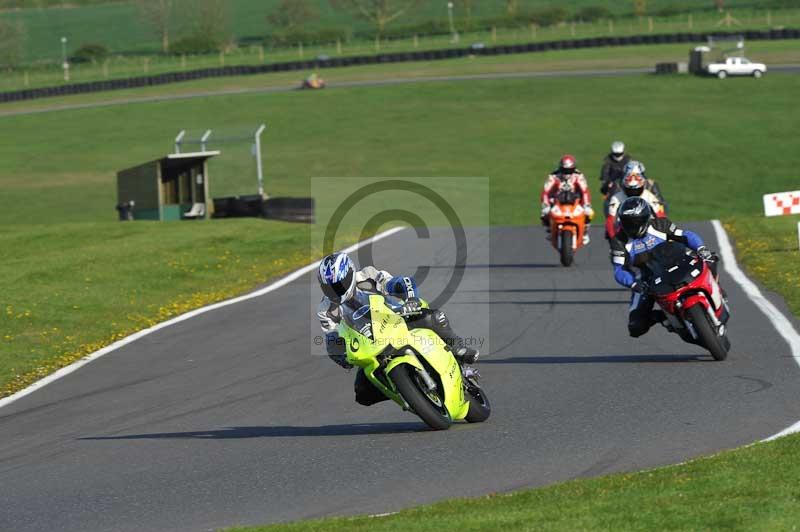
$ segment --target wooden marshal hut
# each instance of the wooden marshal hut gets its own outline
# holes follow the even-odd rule
[[[220,151],[203,151],[192,153],[176,153],[118,172],[117,177],[118,207],[121,219],[166,221],[173,220],[205,219],[210,217],[213,204],[209,195],[209,184],[208,161],[213,157],[219,155]],[[120,209],[128,210],[124,219]]]

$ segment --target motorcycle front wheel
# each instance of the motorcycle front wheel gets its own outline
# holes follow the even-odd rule
[[[573,261],[573,233],[569,231],[562,231],[559,236],[560,240],[560,258],[562,266],[568,267],[572,265]]]
[[[716,329],[712,324],[708,315],[702,305],[698,304],[688,309],[687,314],[693,325],[701,343],[711,354],[714,359],[718,361],[726,360],[728,354],[725,345],[724,339],[718,335]]]
[[[444,430],[449,428],[452,421],[441,397],[433,392],[426,392],[424,383],[417,373],[417,369],[408,364],[402,364],[390,370],[389,377],[395,385],[397,391],[408,404],[415,414],[419,416],[429,427],[435,430]]]

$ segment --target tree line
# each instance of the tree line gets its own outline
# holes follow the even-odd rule
[[[140,20],[159,41],[161,53],[180,54],[205,53],[225,50],[236,45],[233,39],[231,5],[230,0],[129,0],[135,7]],[[470,31],[477,23],[501,27],[516,24],[532,24],[546,26],[570,20],[590,21],[613,18],[614,14],[602,5],[584,7],[573,13],[553,1],[549,7],[535,0],[497,0],[501,12],[492,18],[475,19],[473,15],[477,4],[489,0],[452,0],[458,14],[457,26],[460,31]],[[343,13],[349,18],[364,21],[370,29],[364,36],[377,38],[415,33],[439,33],[449,31],[448,21],[442,18],[420,22],[417,15],[415,25],[403,24],[408,18],[434,0],[323,0],[335,11]],[[336,28],[308,29],[312,27],[319,28],[321,0],[280,0],[264,17],[271,30],[265,44],[275,45],[308,42],[330,42],[351,37],[353,32]],[[27,32],[22,20],[11,21],[0,15],[0,65],[12,68],[23,61]],[[65,5],[106,3],[105,0],[29,0],[0,0],[0,9],[21,6],[42,8]],[[688,9],[684,6],[661,7],[657,12],[652,10],[647,0],[620,0],[634,16],[677,14]],[[76,60],[98,60],[110,52],[99,43],[84,46],[73,55]],[[693,9],[725,10],[725,0],[703,0],[702,4],[694,5]],[[763,0],[761,6],[786,7],[800,7],[800,0]]]

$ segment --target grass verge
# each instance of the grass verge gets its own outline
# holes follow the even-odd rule
[[[800,316],[800,245],[797,225],[800,220],[800,216],[787,216],[766,218],[762,216],[727,218],[723,225],[735,241],[737,257],[749,274],[757,279],[763,286],[781,295],[795,315]]]
[[[308,226],[256,220],[225,220],[210,222],[162,224],[146,222],[130,224],[107,223],[65,224],[13,227],[0,225],[0,249],[11,250],[0,264],[0,292],[4,295],[0,312],[0,397],[8,395],[98,349],[132,333],[193,309],[238,295],[274,277],[312,261]]]
[[[767,442],[674,466],[636,473],[612,475],[595,479],[581,479],[543,488],[474,499],[458,499],[407,510],[381,518],[371,517],[339,518],[251,528],[234,528],[231,532],[250,532],[366,530],[372,531],[507,530],[797,530],[800,519],[800,489],[796,481],[800,474],[800,434]]]

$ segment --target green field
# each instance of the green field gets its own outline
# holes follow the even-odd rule
[[[661,181],[678,219],[759,213],[761,193],[795,186],[794,170],[798,163],[798,138],[787,134],[799,120],[793,104],[800,82],[797,76],[775,74],[758,81],[743,79],[726,83],[691,77],[641,77],[581,79],[539,79],[442,83],[325,91],[318,93],[259,94],[142,104],[3,118],[2,128],[16,140],[0,147],[0,176],[5,188],[0,204],[0,224],[113,220],[116,170],[164,155],[172,149],[171,141],[179,129],[245,128],[263,121],[270,125],[265,137],[267,188],[271,194],[303,194],[309,177],[321,175],[364,176],[486,176],[493,179],[493,223],[522,224],[530,222],[532,193],[563,151],[575,153],[588,174],[594,176],[611,139],[627,139],[632,153],[644,159],[652,175]],[[212,194],[252,193],[255,184],[249,156],[212,167]],[[771,160],[769,175],[764,176],[764,153],[784,154]]]
[[[489,57],[474,57],[440,61],[404,63],[341,68],[320,71],[327,81],[334,83],[460,75],[478,75],[490,73],[508,73],[633,68],[652,68],[656,62],[687,61],[689,47],[684,44],[670,45],[611,47]],[[15,102],[0,105],[0,114],[46,109],[67,105],[75,105],[143,98],[176,96],[219,91],[254,90],[276,87],[296,87],[306,73],[294,72],[281,72],[261,75],[207,79],[195,81],[135,89]],[[750,58],[772,64],[800,64],[800,41],[792,40],[751,42],[746,46]],[[12,73],[7,76],[8,83],[21,83],[19,73]]]
[[[354,38],[335,43],[333,38],[286,47],[263,47],[261,38],[273,31],[265,20],[277,1],[236,0],[230,4],[232,36],[242,45],[229,48],[224,54],[177,56],[158,54],[160,42],[138,18],[135,6],[128,2],[63,9],[31,9],[8,12],[0,16],[23,23],[28,30],[22,66],[0,77],[0,90],[17,90],[32,87],[51,86],[63,83],[60,37],[68,37],[70,52],[85,44],[102,44],[114,54],[100,63],[72,64],[71,81],[81,82],[128,77],[230,65],[255,64],[314,58],[321,55],[342,56],[387,52],[446,48],[454,46],[449,35],[428,35],[411,29],[401,37],[383,40],[377,43],[373,39]],[[656,14],[667,8],[694,10],[691,15],[683,14],[637,18],[629,16],[615,20],[579,21],[538,28],[524,24],[520,27],[480,27],[462,35],[460,46],[480,42],[488,45],[633,34],[713,31],[719,29],[720,14],[704,5],[650,2],[650,12]],[[768,3],[757,7],[741,7],[733,10],[738,24],[726,29],[764,29],[800,26],[800,9],[767,9]],[[320,28],[350,28],[354,31],[364,31],[367,27],[364,22],[332,9],[326,1],[320,0],[320,19],[306,29],[312,33]],[[437,2],[429,2],[424,8],[408,15],[403,24],[446,20],[446,12],[440,12]],[[503,2],[475,2],[473,18],[498,16],[503,13]],[[582,7],[598,5],[582,0],[558,4],[573,12]],[[630,13],[630,4],[602,2],[617,14]],[[524,2],[520,4],[522,10],[538,9],[549,4],[539,1]],[[173,29],[173,40],[182,34],[181,25],[177,20]],[[728,2],[729,7],[752,4]]]

